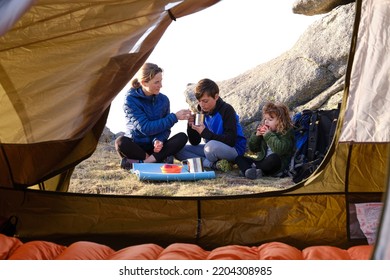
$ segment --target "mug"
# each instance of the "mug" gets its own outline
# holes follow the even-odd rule
[[[193,123],[197,126],[202,125],[204,122],[204,114],[202,113],[196,113],[195,118],[195,122]]]
[[[187,159],[188,171],[191,173],[203,172],[204,171],[202,158],[189,158],[191,159]]]

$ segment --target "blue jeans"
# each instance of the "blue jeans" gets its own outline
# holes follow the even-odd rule
[[[238,154],[235,148],[215,140],[211,140],[205,144],[193,145],[187,145],[176,154],[175,157],[177,160],[182,161],[191,158],[195,158],[199,157],[203,158],[203,166],[210,168],[212,167],[213,163],[221,159],[225,159],[233,162],[238,155]]]

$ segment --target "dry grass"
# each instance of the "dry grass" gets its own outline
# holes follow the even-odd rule
[[[216,172],[217,178],[213,179],[193,181],[171,181],[167,182],[145,181],[140,181],[137,176],[127,171],[121,169],[119,165],[119,159],[113,146],[109,144],[101,143],[98,146],[94,154],[88,159],[84,161],[76,167],[71,179],[69,188],[69,192],[101,194],[129,195],[152,196],[211,196],[234,195],[250,194],[281,190],[285,189],[291,186],[292,182],[290,178],[279,179],[266,177],[255,180],[249,180],[238,175],[238,168],[229,173]]]

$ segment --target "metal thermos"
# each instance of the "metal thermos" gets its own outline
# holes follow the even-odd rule
[[[191,173],[203,172],[204,171],[202,158],[191,158],[187,160],[188,167],[188,171]]]

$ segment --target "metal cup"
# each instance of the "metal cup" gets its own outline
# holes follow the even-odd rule
[[[204,114],[202,113],[196,113],[195,118],[195,123],[193,123],[197,126],[202,125],[204,122]]]

